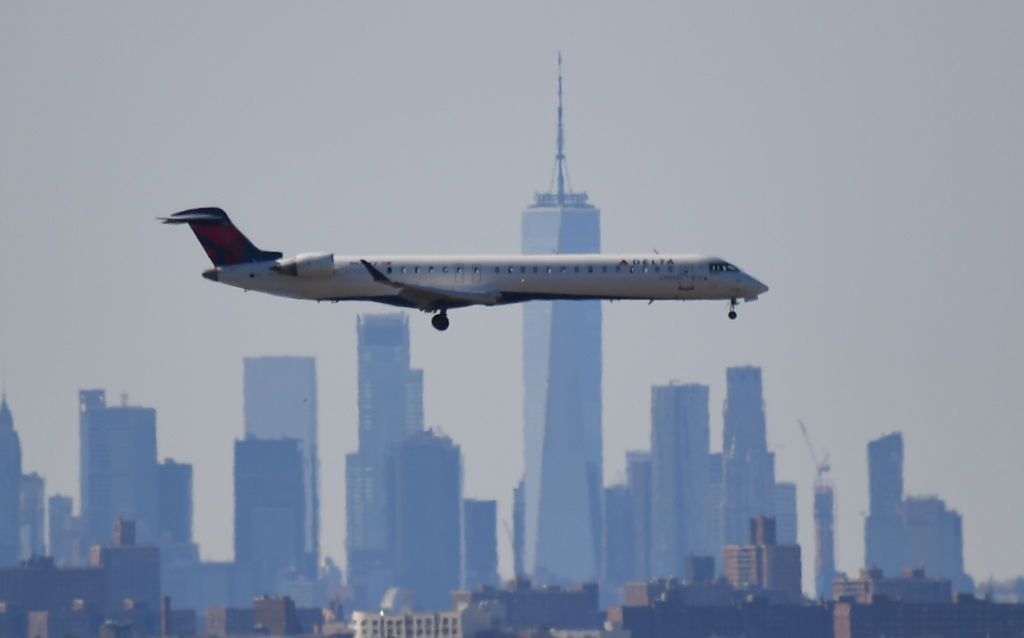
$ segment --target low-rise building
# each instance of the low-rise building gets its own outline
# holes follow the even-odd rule
[[[877,596],[909,603],[948,603],[953,600],[952,585],[950,579],[926,577],[924,569],[905,570],[899,578],[886,578],[880,568],[861,569],[860,577],[855,579],[843,578],[833,581],[833,599],[869,605]]]

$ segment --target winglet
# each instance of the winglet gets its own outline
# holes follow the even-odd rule
[[[366,260],[360,258],[360,261],[370,274],[374,281],[382,283],[393,283],[391,280]]]

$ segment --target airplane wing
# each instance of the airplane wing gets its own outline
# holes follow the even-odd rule
[[[473,305],[495,305],[500,299],[500,293],[494,292],[454,290],[406,284],[389,278],[366,260],[359,260],[376,282],[395,288],[399,296],[414,304],[418,309],[426,311],[433,311],[462,306]]]

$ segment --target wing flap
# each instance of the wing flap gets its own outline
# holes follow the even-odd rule
[[[366,260],[360,260],[373,279],[377,282],[394,288],[399,296],[414,304],[418,309],[426,311],[442,310],[450,307],[470,305],[495,305],[500,299],[500,293],[488,291],[467,291],[423,286],[408,284],[393,280],[385,275]]]

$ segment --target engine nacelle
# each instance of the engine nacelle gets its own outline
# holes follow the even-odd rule
[[[303,278],[321,278],[333,276],[334,272],[334,257],[332,253],[304,253],[292,258],[281,261],[275,270],[281,274]]]

